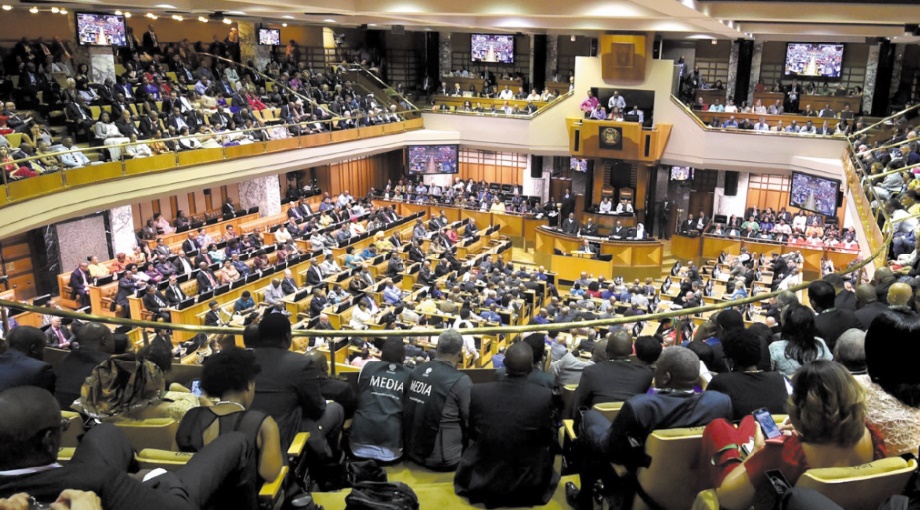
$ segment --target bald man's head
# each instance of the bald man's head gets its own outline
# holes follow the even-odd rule
[[[4,409],[4,417],[0,422],[0,471],[18,469],[46,465],[55,461],[60,443],[61,423],[61,414],[59,405],[53,395],[46,390],[36,387],[24,386],[8,389],[0,394],[0,409]]]
[[[324,354],[318,350],[313,350],[306,353],[305,356],[308,363],[308,367],[314,367],[322,371],[324,374],[327,373],[327,360]]]
[[[899,282],[891,285],[888,292],[887,299],[890,306],[905,306],[909,304],[913,294],[913,290],[908,284]]]
[[[79,328],[75,334],[81,350],[86,350],[106,352],[110,353],[114,352],[114,346],[113,335],[110,329],[101,323],[88,323]]]
[[[877,296],[875,288],[871,285],[867,284],[861,284],[856,289],[855,293],[858,306],[861,307],[873,302],[877,301]]]
[[[610,334],[608,339],[607,350],[607,358],[611,360],[616,359],[628,358],[632,353],[632,339],[629,333],[623,329]]]
[[[592,352],[592,361],[595,363],[600,363],[607,360],[607,348],[608,342],[607,338],[597,342],[596,343]]]
[[[887,267],[881,267],[875,271],[874,276],[874,281],[877,283],[875,284],[886,281],[894,277],[893,273],[891,269]]]
[[[659,388],[686,389],[692,389],[699,379],[700,360],[696,353],[685,347],[675,346],[664,350],[658,361],[655,374],[655,385]]]
[[[508,348],[505,354],[504,364],[509,377],[525,377],[533,370],[533,358],[534,356],[532,347],[527,342],[517,342]]]

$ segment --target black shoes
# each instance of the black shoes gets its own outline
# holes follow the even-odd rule
[[[572,508],[579,509],[579,504],[578,498],[580,492],[577,486],[572,482],[566,482],[565,487],[565,491],[566,501]]]

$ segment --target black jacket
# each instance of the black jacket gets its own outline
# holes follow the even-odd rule
[[[554,427],[552,417],[552,391],[527,382],[526,378],[507,378],[499,382],[474,385],[471,391],[469,422],[470,443],[463,455],[455,477],[455,489],[458,495],[467,497],[472,504],[483,503],[488,507],[545,505],[551,498],[559,479],[553,468],[554,455],[552,449]]]
[[[53,392],[55,387],[55,375],[51,366],[43,361],[31,358],[10,347],[6,352],[0,353],[0,392],[9,388],[24,386],[37,386]]]

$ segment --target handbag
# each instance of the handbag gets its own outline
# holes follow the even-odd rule
[[[419,504],[417,496],[409,486],[400,482],[361,482],[354,486],[351,493],[345,498],[346,506],[345,510],[419,510]]]

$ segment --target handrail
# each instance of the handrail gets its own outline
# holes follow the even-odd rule
[[[467,112],[459,110],[450,111],[446,110],[422,109],[418,110],[419,113],[428,113],[454,115],[460,115],[484,117],[488,116],[495,117],[518,119],[531,120],[573,95],[574,91],[569,91],[548,102],[536,111],[530,114],[511,114],[495,112]]]
[[[920,163],[908,166],[890,170],[879,174],[869,175],[865,177],[868,181],[875,181],[882,178],[892,174],[898,173],[911,170],[915,168],[920,168]]]
[[[915,109],[920,108],[920,102],[899,112],[884,118],[881,120],[861,130],[850,135],[849,137],[852,138],[877,126],[887,121],[899,116],[903,115],[908,112]]]
[[[202,326],[127,319],[117,317],[97,316],[64,310],[60,310],[0,299],[0,307],[8,307],[42,314],[107,324],[124,325],[146,328],[165,329],[197,333],[242,335],[245,328]],[[693,315],[761,301],[777,296],[781,290],[717,304],[638,316],[591,320],[579,322],[579,326],[591,328]],[[398,330],[311,330],[294,329],[292,335],[298,337],[337,337],[348,336],[401,337],[436,336],[450,329]],[[481,327],[464,330],[464,334],[479,335],[511,334],[544,331],[567,331],[573,328],[572,322],[558,324],[535,324],[520,326]],[[886,251],[893,236],[890,232],[882,246],[872,255],[836,274],[846,275],[860,270]],[[804,283],[787,289],[794,292],[808,288],[808,284]]]
[[[365,77],[369,77],[374,81],[376,81],[381,88],[386,92],[392,91],[392,93],[414,109],[418,109],[413,103],[409,101],[407,97],[400,93],[393,87],[385,82],[367,68],[359,63],[344,63],[339,65],[345,67],[346,71],[353,72],[357,72],[357,70],[363,71]]]
[[[737,128],[726,128],[720,127],[716,128],[708,125],[699,118],[695,112],[676,97],[671,95],[671,100],[684,110],[699,126],[707,131],[736,134],[754,135],[761,136],[767,135],[793,137],[804,139],[845,139],[845,135],[839,134],[824,135],[814,134],[791,133],[784,131],[767,131],[745,130]],[[770,118],[782,116],[774,115]],[[725,113],[723,112],[709,112],[712,113]]]

